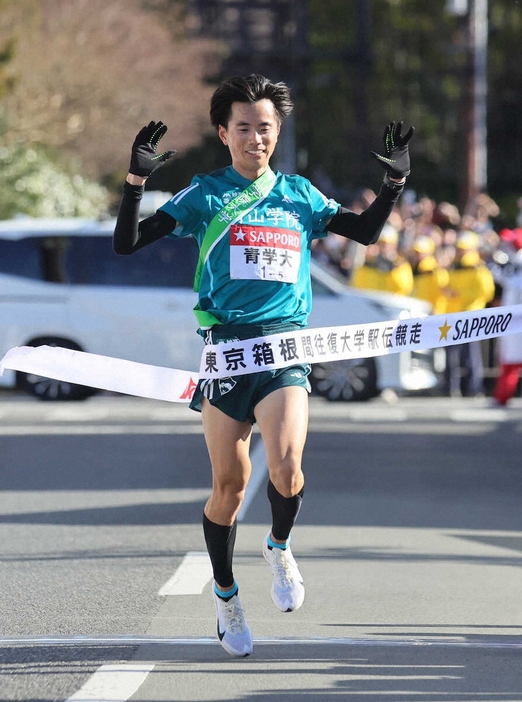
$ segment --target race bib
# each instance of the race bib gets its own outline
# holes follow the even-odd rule
[[[299,269],[301,253],[301,240],[299,231],[276,227],[235,224],[230,227],[230,279],[252,279],[296,283]]]

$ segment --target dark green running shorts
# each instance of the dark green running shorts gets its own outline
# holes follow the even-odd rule
[[[303,387],[310,392],[308,377],[311,369],[309,364],[296,364],[289,367],[223,378],[199,380],[190,405],[191,410],[201,411],[203,397],[231,418],[241,422],[248,421],[255,423],[255,407],[263,399],[278,388],[295,385]],[[258,325],[217,325],[204,332],[205,344],[224,343],[302,329],[299,325],[291,323],[284,324]]]

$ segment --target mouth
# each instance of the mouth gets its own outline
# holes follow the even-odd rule
[[[247,152],[249,155],[258,156],[262,155],[266,152],[263,150],[247,150]]]

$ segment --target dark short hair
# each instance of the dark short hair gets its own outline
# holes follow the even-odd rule
[[[270,99],[275,107],[277,118],[280,124],[292,112],[293,104],[290,95],[290,89],[285,83],[281,82],[274,83],[265,77],[257,74],[252,74],[246,77],[234,77],[227,80],[215,91],[211,99],[210,115],[211,124],[217,129],[221,125],[227,128],[231,113],[233,102],[242,102],[251,104],[263,99]]]

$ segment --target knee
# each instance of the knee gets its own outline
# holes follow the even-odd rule
[[[304,476],[301,467],[300,461],[292,460],[285,460],[269,470],[270,478],[275,488],[282,496],[287,498],[292,497],[298,494],[304,485]]]
[[[225,479],[213,479],[212,498],[213,502],[221,505],[222,507],[235,512],[239,509],[244,499],[247,481],[239,477],[232,477]]]

